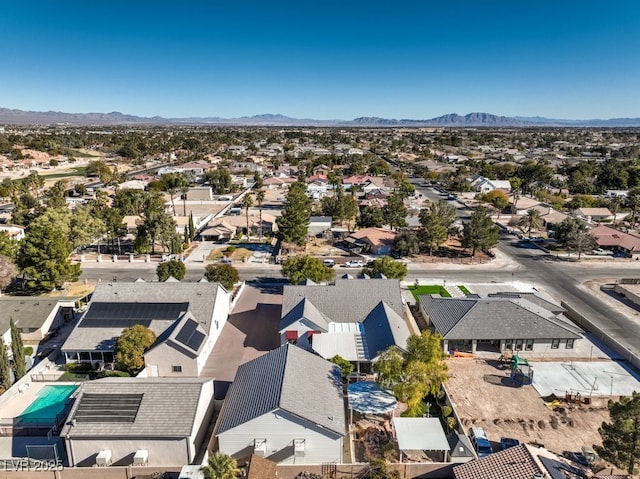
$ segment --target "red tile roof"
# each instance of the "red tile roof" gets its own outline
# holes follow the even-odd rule
[[[454,467],[453,471],[455,479],[530,479],[534,478],[536,474],[546,477],[543,471],[531,454],[526,445],[521,445],[509,448],[486,457],[468,462]]]

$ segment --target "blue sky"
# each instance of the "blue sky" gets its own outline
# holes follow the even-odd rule
[[[579,119],[640,116],[640,2],[634,0],[611,1],[573,0],[488,0],[443,2],[399,1],[224,1],[113,0],[101,3],[64,0],[23,0],[4,3],[0,17],[0,107],[75,112],[124,112],[138,115],[174,117],[205,116],[233,117],[266,113],[279,113],[299,118],[350,119],[359,116],[424,119],[455,112],[461,114],[477,111],[497,114]]]

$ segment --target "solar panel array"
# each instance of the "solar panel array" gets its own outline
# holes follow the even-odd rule
[[[189,303],[128,303],[92,303],[78,327],[81,328],[107,328],[111,327],[118,328],[126,328],[134,325],[139,324],[149,327],[152,320],[175,320],[179,317],[181,313],[188,310]]]
[[[202,332],[197,330],[198,324],[196,321],[189,319],[183,326],[176,336],[176,340],[181,343],[197,352],[205,337],[205,336]]]
[[[85,393],[82,396],[74,417],[77,422],[92,423],[100,422],[109,423],[132,423],[134,422],[144,394],[103,394]]]

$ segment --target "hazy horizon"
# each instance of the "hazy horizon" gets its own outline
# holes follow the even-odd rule
[[[191,0],[186,6],[163,0],[152,3],[116,1],[102,4],[80,4],[70,1],[27,0],[6,5],[0,18],[0,48],[3,53],[3,68],[0,74],[0,106],[12,109],[85,113],[119,112],[144,117],[161,116],[167,118],[206,117],[234,118],[266,114],[321,120],[346,120],[366,116],[400,119],[428,119],[452,113],[484,112],[497,115],[579,120],[640,117],[640,102],[637,84],[640,68],[638,24],[640,4],[627,0],[611,5],[594,1],[530,4],[497,0],[491,4],[461,0],[452,4],[401,2],[392,5],[377,0],[362,4],[329,1],[307,5],[286,1],[271,3],[249,1],[234,5]]]

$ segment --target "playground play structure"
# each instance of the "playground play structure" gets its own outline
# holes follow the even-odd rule
[[[507,350],[500,356],[499,361],[503,367],[509,367],[510,371],[510,378],[513,383],[521,385],[531,385],[533,380],[533,375],[534,373],[533,368],[529,363],[527,359],[517,355],[513,355],[510,351]]]

